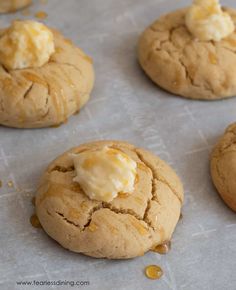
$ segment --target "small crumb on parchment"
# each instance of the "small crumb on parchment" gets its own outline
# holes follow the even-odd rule
[[[8,187],[12,188],[14,185],[12,181],[8,181],[7,183]]]
[[[46,12],[42,11],[39,11],[37,12],[36,12],[34,16],[39,19],[45,19],[49,16],[48,15]]]

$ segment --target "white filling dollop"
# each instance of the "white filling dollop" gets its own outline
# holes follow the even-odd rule
[[[192,5],[187,12],[185,21],[188,29],[196,38],[202,41],[208,41],[212,40],[215,41],[219,41],[224,38],[232,34],[235,28],[234,23],[229,14],[222,11],[221,7],[218,0],[195,0]]]
[[[137,163],[126,154],[119,150],[107,147],[94,151],[86,151],[72,156],[75,168],[77,174],[73,181],[78,182],[87,196],[91,199],[107,202],[111,201],[121,193],[131,194],[134,189],[136,174]]]
[[[49,61],[50,56],[55,52],[53,33],[43,24],[35,21],[27,20],[25,21],[14,21],[11,25],[0,38],[0,61],[8,70],[40,67]]]

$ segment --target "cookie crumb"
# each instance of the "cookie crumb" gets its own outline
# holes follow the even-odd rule
[[[45,12],[43,11],[40,11],[36,12],[34,16],[37,18],[42,20],[47,18],[48,16],[49,15]]]
[[[14,185],[12,181],[8,181],[7,183],[8,187],[12,188]]]
[[[0,181],[0,188],[1,188],[3,184],[1,180]]]

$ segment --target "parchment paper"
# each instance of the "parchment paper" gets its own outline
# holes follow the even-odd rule
[[[164,290],[236,290],[236,215],[224,205],[212,185],[209,173],[209,153],[227,125],[236,120],[236,98],[214,102],[192,101],[173,96],[157,88],[143,73],[137,63],[136,54],[136,46],[139,35],[151,22],[164,13],[187,5],[191,1],[125,0],[49,0],[47,5],[35,0],[28,16],[23,16],[21,12],[15,14],[0,16],[0,27],[6,26],[14,18],[33,18],[34,13],[42,10],[48,13],[47,24],[60,30],[94,58],[96,71],[96,84],[90,101],[80,114],[71,118],[68,123],[58,128],[31,130],[19,130],[0,127],[0,179],[3,183],[0,193],[0,290],[23,289],[78,289],[70,286],[16,286],[16,281],[72,280],[89,281],[89,286],[80,286],[79,289],[104,289],[143,290],[147,289]],[[173,166],[183,180],[185,188],[185,202],[183,210],[183,218],[178,225],[172,241],[172,250],[165,257],[151,252],[142,257],[126,261],[111,261],[95,259],[72,253],[62,248],[42,231],[34,228],[28,223],[33,210],[31,200],[42,172],[50,161],[69,148],[93,139],[122,139],[151,150],[156,153]],[[160,281],[148,280],[143,273],[144,267],[150,264],[158,264],[164,269],[164,275]],[[236,8],[235,0],[222,2]],[[14,185],[10,187],[7,181],[12,181]]]

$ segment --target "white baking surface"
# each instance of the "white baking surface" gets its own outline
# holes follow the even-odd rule
[[[96,84],[90,101],[80,114],[71,118],[67,124],[55,129],[19,130],[0,127],[0,179],[3,183],[0,193],[0,290],[23,289],[77,289],[69,286],[57,287],[16,286],[16,281],[47,280],[90,280],[90,286],[79,287],[80,289],[167,290],[236,290],[236,215],[223,204],[212,185],[209,173],[209,153],[227,125],[236,120],[236,98],[214,102],[192,101],[173,96],[157,88],[141,71],[136,58],[136,46],[139,35],[143,29],[163,13],[187,5],[191,1],[125,0],[49,0],[46,5],[35,0],[29,17],[22,16],[21,12],[6,16],[0,16],[0,27],[4,26],[15,18],[32,18],[34,13],[40,10],[47,11],[49,15],[45,22],[50,25],[59,29],[94,58],[96,71]],[[41,230],[34,229],[28,221],[33,211],[31,200],[40,176],[48,163],[58,155],[69,148],[94,139],[122,139],[151,150],[159,155],[174,167],[184,182],[185,192],[185,203],[183,209],[183,218],[178,225],[173,237],[172,248],[168,255],[162,256],[151,252],[142,257],[126,261],[111,261],[95,259],[72,253],[59,246]],[[144,267],[150,264],[158,264],[164,269],[164,275],[160,281],[148,280],[143,273]],[[234,0],[223,2],[236,8]],[[6,186],[9,180],[13,181],[15,187]]]

